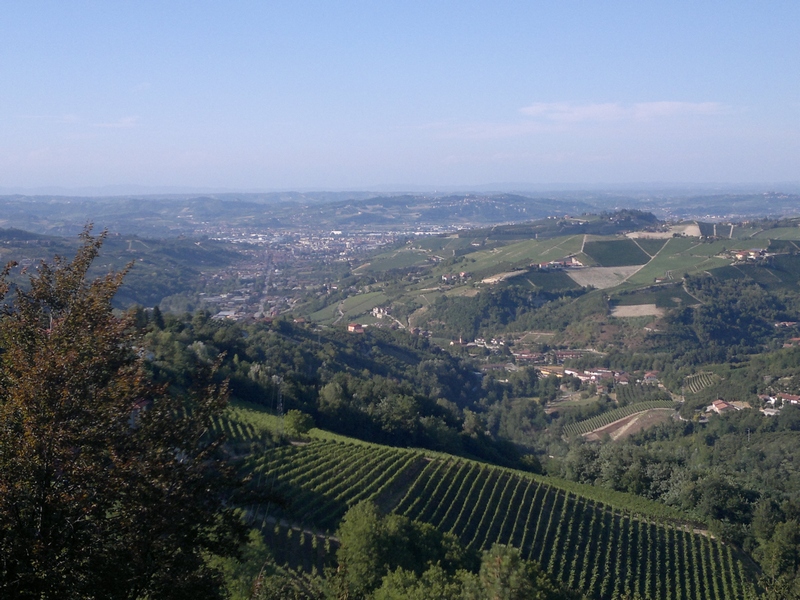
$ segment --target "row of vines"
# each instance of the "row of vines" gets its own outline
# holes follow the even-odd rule
[[[688,392],[695,394],[708,387],[715,384],[719,379],[719,377],[709,372],[701,372],[685,377],[685,387]]]
[[[333,531],[349,507],[363,500],[375,500],[388,490],[397,477],[414,464],[423,460],[416,452],[388,448],[371,448],[359,445],[334,442],[316,442],[301,446],[283,446],[269,450],[259,457],[250,460],[246,467],[252,475],[253,489],[283,500],[255,507],[250,511],[255,515],[278,516],[318,527],[327,531]]]
[[[274,447],[245,465],[252,473],[254,488],[276,494],[289,501],[285,505],[265,503],[248,509],[249,520],[272,537],[281,536],[289,549],[288,565],[304,568],[309,561],[317,563],[329,552],[320,548],[326,537],[311,530],[333,532],[348,508],[361,500],[373,500],[381,507],[456,535],[464,545],[477,550],[489,549],[495,542],[518,547],[525,558],[535,560],[565,585],[592,598],[627,598],[678,600],[721,600],[745,598],[750,585],[742,562],[730,547],[681,525],[659,521],[621,503],[610,505],[579,490],[542,478],[468,460],[426,457],[422,452],[331,441],[315,441],[305,445]],[[284,532],[290,522],[304,524],[291,529],[286,542]],[[303,546],[312,558],[304,558]]]
[[[580,435],[594,431],[594,430],[636,413],[658,408],[673,408],[677,405],[671,400],[651,400],[653,401],[639,402],[611,410],[591,418],[569,424],[564,427],[564,434],[568,436]]]
[[[535,560],[563,584],[592,598],[625,598],[634,597],[676,600],[716,600],[744,598],[748,587],[742,565],[726,545],[678,526],[662,524],[609,508],[601,503],[495,467],[455,460],[433,462],[426,467],[397,506],[396,511],[410,518],[430,523],[441,530],[454,534],[467,546],[483,550],[497,542],[521,548],[524,558]]]
[[[656,385],[644,385],[630,384],[628,385],[619,385],[615,388],[617,401],[621,406],[633,404],[642,402],[660,400],[672,400],[669,392],[660,388]]]

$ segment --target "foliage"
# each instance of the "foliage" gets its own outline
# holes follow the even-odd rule
[[[232,396],[277,412],[279,399],[285,412],[296,410],[308,414],[319,427],[371,441],[400,446],[416,446],[481,458],[512,466],[520,466],[518,452],[511,444],[483,433],[467,433],[464,428],[465,409],[485,410],[480,401],[484,393],[471,363],[432,346],[426,339],[400,332],[373,330],[361,335],[348,334],[340,330],[315,331],[282,319],[272,323],[239,324],[212,320],[206,312],[180,318],[167,314],[162,328],[150,319],[146,326],[145,344],[152,360],[147,363],[156,378],[190,386],[192,370],[222,357],[218,377],[229,378]],[[496,386],[493,391],[502,398],[505,388],[520,392],[536,386],[536,374],[531,368],[509,383]]]
[[[167,394],[165,388],[151,385],[134,347],[138,342],[129,321],[112,315],[111,300],[122,282],[124,271],[88,282],[87,273],[105,238],[94,238],[86,230],[75,260],[40,264],[26,291],[20,288],[0,318],[0,536],[0,590],[4,597],[115,598],[215,598],[223,596],[221,573],[206,562],[208,554],[235,555],[244,531],[230,503],[240,486],[230,469],[218,460],[220,442],[206,434],[214,416],[222,412],[226,403],[226,386],[209,383],[209,368],[187,395]]]
[[[288,411],[284,417],[284,423],[288,436],[300,437],[308,433],[309,430],[314,427],[314,422],[312,416],[295,409],[293,409]]]
[[[424,317],[425,326],[441,335],[471,340],[480,333],[488,332],[495,333],[502,331],[519,321],[529,320],[537,314],[539,309],[548,303],[561,299],[576,298],[586,291],[582,289],[570,289],[557,291],[531,290],[521,286],[482,289],[474,298],[440,296]]]
[[[460,567],[471,564],[475,560],[463,550],[452,536],[446,535],[429,525],[412,521],[398,515],[382,516],[375,505],[369,502],[362,502],[354,506],[347,512],[337,533],[340,543],[337,558],[342,579],[347,590],[356,597],[364,596],[379,586],[384,575],[399,568],[420,575],[431,565],[437,565],[446,572],[453,573]]]
[[[554,586],[536,563],[523,560],[518,550],[512,547],[496,544],[483,555],[479,573],[475,576],[464,575],[464,590],[463,599],[468,600],[480,600],[488,598],[500,600],[553,600],[569,597]]]

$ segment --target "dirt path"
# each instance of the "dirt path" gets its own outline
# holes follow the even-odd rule
[[[632,435],[637,432],[664,421],[671,419],[671,414],[676,410],[672,408],[656,408],[632,414],[583,435],[588,440],[595,441],[599,440],[607,433],[613,441]]]
[[[339,323],[344,316],[343,307],[345,302],[341,302],[337,307],[337,311],[339,312],[339,316],[334,320],[333,325],[335,325]]]

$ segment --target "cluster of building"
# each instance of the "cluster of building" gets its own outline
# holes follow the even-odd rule
[[[800,405],[800,395],[784,393],[779,393],[774,395],[766,394],[759,395],[758,397],[762,404],[760,412],[767,416],[774,416],[780,413],[781,409],[788,404]],[[740,401],[727,401],[723,399],[716,399],[711,404],[706,407],[705,412],[710,413],[723,414],[731,411],[752,408],[748,403]]]
[[[646,372],[641,378],[635,379],[629,374],[623,371],[616,371],[608,369],[600,368],[585,370],[578,370],[565,368],[562,372],[566,375],[570,375],[579,379],[583,382],[602,383],[604,382],[616,385],[627,385],[632,382],[647,385],[660,385],[657,371]]]
[[[767,252],[766,249],[760,248],[753,248],[755,249],[743,250],[734,250],[730,253],[732,258],[739,262],[754,261],[767,256]]]
[[[325,232],[286,230],[268,230],[255,233],[244,230],[233,230],[222,235],[218,234],[214,239],[234,243],[268,247],[273,250],[286,250],[295,255],[312,256],[316,258],[335,258],[365,253],[395,242],[399,235],[395,232],[343,232],[338,230]]]
[[[592,352],[591,350],[572,349],[570,350],[551,350],[547,352],[534,352],[527,350],[512,351],[512,354],[518,363],[524,363],[536,365],[561,365],[568,360],[578,359]]]
[[[456,284],[464,282],[470,278],[470,273],[463,271],[459,273],[455,274],[443,274],[441,277],[442,282],[450,284]]]
[[[584,267],[583,263],[573,256],[571,257],[567,257],[559,260],[555,260],[548,262],[530,264],[531,267],[537,267],[541,270],[559,270],[567,268]]]
[[[764,406],[759,411],[768,416],[773,416],[779,414],[781,408],[787,404],[800,404],[800,395],[797,395],[785,393],[779,393],[775,395],[759,395],[759,398]]]

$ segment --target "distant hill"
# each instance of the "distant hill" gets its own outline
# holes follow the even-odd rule
[[[416,194],[377,194],[366,192],[282,192],[259,194],[238,193],[135,195],[97,197],[37,196],[13,195],[0,196],[0,225],[41,233],[75,235],[89,221],[114,232],[133,233],[155,237],[175,235],[195,235],[221,226],[254,229],[273,227],[292,229],[394,230],[407,231],[417,228],[475,228],[532,221],[557,216],[558,232],[553,223],[544,235],[565,235],[576,233],[606,235],[617,232],[614,223],[600,221],[585,223],[580,216],[593,213],[629,213],[629,228],[643,227],[641,210],[650,211],[662,218],[711,220],[740,219],[798,214],[800,195],[779,193],[749,194],[729,194],[676,197],[610,195],[596,192],[583,192],[536,195],[500,193]]]

